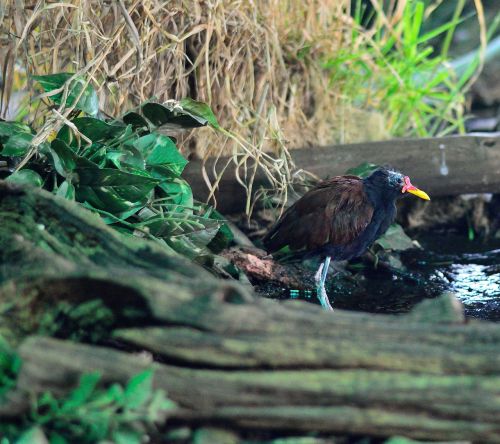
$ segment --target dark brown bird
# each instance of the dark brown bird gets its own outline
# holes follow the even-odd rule
[[[331,259],[338,260],[348,260],[362,255],[371,244],[386,231],[396,217],[396,200],[410,193],[426,200],[430,200],[428,195],[411,184],[409,177],[392,170],[381,168],[372,173],[369,177],[362,179],[356,176],[337,176],[322,182],[308,192],[294,204],[288,208],[263,240],[268,253],[274,253],[287,246],[296,255],[302,257],[320,256],[322,263],[315,276],[318,297],[323,307],[332,310],[324,285]]]

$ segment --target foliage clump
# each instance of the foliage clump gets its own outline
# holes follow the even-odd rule
[[[178,151],[174,138],[162,133],[165,127],[195,128],[209,124],[217,128],[218,122],[209,107],[202,103],[187,99],[165,105],[149,102],[136,111],[127,112],[121,119],[104,119],[100,114],[94,88],[84,79],[68,73],[35,77],[52,101],[68,114],[59,130],[51,136],[51,142],[41,141],[37,146],[37,137],[29,126],[16,122],[0,122],[0,159],[8,165],[7,181],[41,187],[69,200],[74,200],[100,215],[104,221],[125,234],[151,238],[193,259],[210,251],[217,251],[224,247],[231,238],[231,233],[220,214],[211,207],[194,201],[190,185],[180,176],[188,161]]]
[[[76,388],[63,398],[56,398],[51,392],[46,392],[35,398],[29,413],[14,421],[5,421],[0,424],[1,444],[43,443],[48,442],[56,444],[76,443],[91,444],[105,440],[111,440],[117,444],[140,444],[145,436],[156,433],[156,424],[161,421],[177,406],[168,399],[162,390],[153,390],[153,370],[147,370],[132,377],[125,386],[115,383],[108,387],[102,387],[100,373],[92,373],[82,375]]]

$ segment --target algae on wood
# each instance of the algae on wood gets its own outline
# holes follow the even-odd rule
[[[341,434],[351,433],[385,437],[396,435],[433,440],[473,440],[479,442],[500,442],[500,358],[498,352],[500,326],[488,322],[464,322],[448,294],[436,304],[428,303],[411,315],[395,316],[342,312],[326,313],[318,306],[297,301],[282,303],[255,297],[236,284],[218,280],[205,270],[149,241],[122,237],[79,206],[38,190],[17,188],[0,182],[0,212],[5,222],[0,227],[0,300],[11,304],[2,319],[2,327],[20,328],[17,321],[28,307],[31,323],[20,332],[26,336],[19,348],[23,363],[16,390],[9,393],[8,401],[0,407],[0,416],[12,416],[28,409],[31,395],[50,390],[60,395],[73,389],[81,373],[99,370],[105,382],[124,382],[132,375],[150,366],[156,369],[154,386],[164,388],[179,407],[172,417],[188,424],[215,423],[246,431],[265,430],[286,430],[290,433],[316,431]],[[68,340],[63,330],[58,333],[59,339],[30,335],[38,333],[46,309],[61,302],[76,305],[96,299],[115,314],[108,336],[97,346]]]

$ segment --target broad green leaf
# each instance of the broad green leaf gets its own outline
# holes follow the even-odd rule
[[[65,142],[55,138],[51,145],[51,151],[56,169],[62,176],[70,180],[75,185],[76,199],[81,202],[87,202],[92,206],[98,209],[102,209],[114,214],[126,212],[134,212],[147,202],[150,192],[160,181],[154,178],[144,171],[138,170],[132,173],[118,170],[113,168],[100,168],[94,163],[74,153]]]
[[[133,174],[110,168],[79,168],[76,172],[78,176],[78,183],[76,187],[76,196],[78,201],[90,203],[93,207],[107,211],[113,214],[136,210],[146,203],[150,193],[159,181],[151,177],[135,174]]]
[[[139,114],[135,112],[130,112],[125,115],[124,115],[122,120],[125,124],[130,125],[136,129],[142,128],[147,129],[149,129],[149,125],[145,118]]]
[[[149,102],[142,107],[143,114],[157,127],[168,127],[172,129],[176,129],[180,128],[185,129],[194,128],[204,126],[208,123],[208,120],[203,116],[185,109],[178,107],[173,110],[169,109],[162,104]],[[190,107],[188,103],[186,107]]]
[[[201,117],[196,116],[186,112],[182,112],[182,113],[175,116],[163,126],[174,130],[179,128],[184,129],[188,129],[201,127],[207,125],[207,120]]]
[[[385,250],[398,251],[402,251],[410,249],[415,248],[412,239],[408,237],[399,224],[392,224],[384,235],[375,241],[375,244],[380,246]]]
[[[179,176],[188,162],[179,152],[173,141],[168,137],[161,134],[152,133],[141,137],[133,144],[142,154],[146,161],[146,164],[150,167],[162,167],[166,168],[176,175]],[[157,170],[156,178],[159,172],[161,175],[161,170]]]
[[[77,144],[74,136],[73,131],[69,126],[65,125],[63,125],[57,134],[55,139],[58,139],[64,142],[75,150],[77,149]]]
[[[107,162],[107,149],[106,145],[100,144],[102,143],[97,142],[88,147],[80,153],[80,157],[84,158],[96,164],[101,168],[105,167]]]
[[[158,103],[154,103],[150,102],[142,106],[142,111],[145,117],[152,123],[156,126],[160,126],[168,122],[175,116],[174,112],[165,107],[165,106]]]
[[[7,140],[11,136],[21,133],[26,133],[31,134],[31,130],[27,125],[17,122],[0,121],[0,142]]]
[[[127,145],[121,145],[115,149],[106,151],[106,156],[107,160],[117,168],[123,170],[127,170],[131,168],[139,170],[144,170],[146,166],[144,159],[141,152],[133,146]]]
[[[229,246],[230,242],[235,238],[231,230],[225,221],[225,219],[219,212],[214,209],[210,207],[211,209],[209,216],[211,220],[212,219],[217,221],[221,224],[218,232],[212,240],[207,246],[212,252],[217,253],[221,251],[225,248]]]
[[[166,194],[168,199],[168,203],[171,203],[185,207],[193,207],[193,196],[191,188],[188,183],[184,180],[180,178],[175,178],[175,179],[163,182],[159,186]],[[153,170],[153,176],[155,176]]]
[[[78,102],[76,102],[77,97],[79,96],[85,84],[85,80],[81,78],[77,78],[70,81],[68,87],[68,92],[66,100],[66,107],[70,107],[74,105],[78,109],[92,116],[96,116],[98,112],[98,98],[94,89],[90,84],[86,86]],[[33,78],[40,83],[45,92],[50,92],[56,90],[64,86],[74,74],[70,73],[60,73],[41,76],[34,76]],[[50,96],[50,98],[55,104],[59,105],[62,103],[63,95],[63,91],[54,95]]]
[[[37,187],[42,187],[43,184],[43,180],[40,175],[36,172],[30,169],[22,169],[12,174],[6,178],[6,181],[22,185],[29,185]]]
[[[75,188],[73,184],[72,183],[65,180],[66,181],[62,182],[58,189],[56,193],[57,196],[63,197],[66,199],[71,200],[75,200]]]
[[[73,173],[77,167],[86,168],[98,168],[98,166],[92,162],[84,158],[79,156],[63,141],[59,139],[54,139],[51,144],[50,151],[56,171],[63,177],[72,177]]]
[[[30,148],[32,140],[34,136],[30,133],[20,132],[15,134],[8,138],[6,142],[3,143],[3,148],[0,155],[7,156],[23,156],[27,154]]]
[[[124,221],[142,209],[145,203],[140,202],[139,204],[135,205],[124,211],[115,213],[114,217],[106,216],[105,214],[101,214],[103,220],[106,224],[111,225],[121,221]]]
[[[119,125],[112,125],[98,119],[91,117],[80,117],[72,120],[79,132],[90,139],[95,144],[98,142],[109,141],[113,141],[127,132],[127,126]],[[57,134],[56,138],[62,140],[68,144],[74,151],[78,150],[80,146],[84,146],[88,143],[81,139],[79,142],[72,128],[66,125],[64,125]]]
[[[185,98],[180,101],[180,105],[182,106],[183,110],[188,112],[191,115],[203,118],[214,128],[219,129],[220,127],[216,117],[213,112],[211,108],[206,104],[189,98]]]
[[[346,174],[355,175],[361,178],[365,178],[371,175],[375,170],[379,168],[379,166],[375,164],[366,162],[363,163],[346,171]]]
[[[135,409],[144,405],[152,395],[152,388],[153,370],[149,369],[132,377],[127,384],[124,391],[125,407],[129,409]]]
[[[91,117],[80,117],[72,120],[72,121],[80,132],[89,138],[92,142],[96,142],[114,138],[120,135],[125,131],[127,127],[122,125],[112,125],[98,119]]]

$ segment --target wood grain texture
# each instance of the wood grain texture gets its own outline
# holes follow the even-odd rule
[[[500,325],[476,321],[465,322],[452,294],[424,303],[409,315],[397,316],[342,312],[327,313],[318,306],[298,301],[280,303],[254,296],[235,283],[219,281],[202,268],[147,241],[122,237],[85,209],[40,190],[11,186],[0,181],[0,213],[4,219],[0,229],[0,300],[9,304],[8,317],[1,319],[0,328],[19,327],[17,314],[29,303],[29,317],[34,330],[51,306],[63,302],[75,305],[97,299],[113,311],[116,318],[105,344],[93,345],[39,336],[27,336],[18,348],[23,363],[16,388],[0,405],[0,417],[11,417],[27,411],[34,396],[48,390],[62,396],[75,387],[80,374],[99,370],[105,383],[122,382],[151,365],[155,370],[154,386],[165,389],[178,406],[170,416],[191,425],[218,424],[247,432],[276,430],[294,432],[319,432],[383,437],[402,435],[416,439],[453,440],[500,443],[500,357],[498,353]]]
[[[500,133],[492,133],[450,137],[383,141],[292,150],[291,154],[297,168],[308,170],[321,179],[344,174],[347,170],[364,162],[391,166],[410,176],[414,184],[427,192],[432,197],[445,196],[469,193],[500,192]],[[219,190],[216,194],[218,209],[224,213],[234,213],[244,210],[245,200],[245,192],[236,180],[234,172],[229,168],[220,181]],[[195,197],[204,201],[208,195],[208,189],[201,176],[202,163],[198,160],[189,163],[182,175],[192,186]],[[264,174],[258,171],[253,186],[255,191],[262,186],[270,186]],[[207,171],[212,171],[214,160],[208,160],[206,166]],[[224,161],[220,160],[218,164],[223,165]]]

